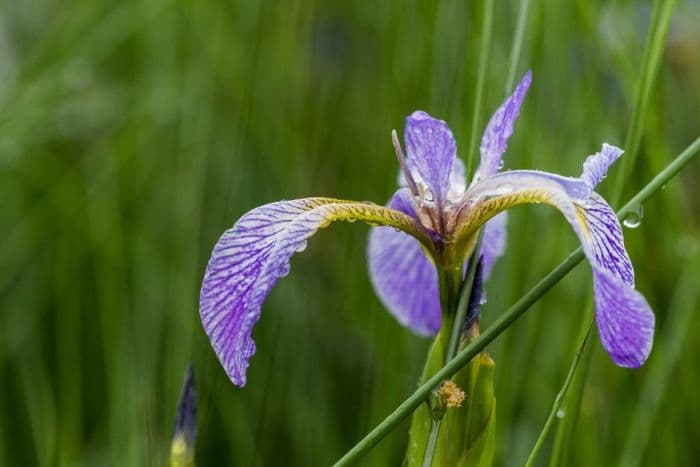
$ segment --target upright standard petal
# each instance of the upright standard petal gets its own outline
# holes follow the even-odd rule
[[[481,159],[474,181],[496,174],[502,165],[502,156],[506,149],[508,140],[513,132],[514,123],[518,116],[520,108],[532,80],[532,73],[528,71],[517,86],[513,93],[495,112],[488,123],[482,137],[480,148]]]
[[[617,364],[626,367],[637,367],[642,365],[648,356],[652,346],[654,329],[654,316],[644,297],[635,290],[633,268],[624,246],[621,227],[613,211],[599,195],[590,190],[588,181],[533,171],[511,171],[484,179],[467,192],[463,217],[460,221],[466,230],[459,234],[467,236],[496,213],[518,204],[545,202],[558,208],[570,223],[580,240],[584,251],[593,271],[596,318],[603,346]]]
[[[373,227],[370,232],[368,247],[368,265],[372,284],[379,298],[390,313],[403,325],[424,336],[432,336],[438,332],[441,320],[441,311],[436,267],[430,259],[419,242],[415,238],[389,227]],[[415,212],[410,200],[410,194],[405,187],[395,192],[388,206],[405,213],[415,218]]]
[[[451,131],[445,122],[431,117],[427,112],[417,111],[407,117],[404,135],[409,162],[418,173],[437,203],[441,206],[446,199],[450,183],[450,179],[456,154],[456,144]]]
[[[586,159],[583,165],[583,172],[580,178],[593,190],[602,180],[605,176],[609,167],[623,154],[623,150],[614,146],[604,143],[600,152],[590,156]]]
[[[203,279],[200,296],[200,315],[204,328],[219,359],[233,383],[239,386],[245,385],[248,362],[255,351],[255,345],[251,337],[252,328],[259,318],[262,303],[278,279],[288,273],[290,260],[293,253],[304,249],[308,238],[318,230],[337,220],[361,220],[374,224],[387,225],[403,230],[423,239],[423,231],[410,216],[398,211],[369,203],[361,203],[324,198],[308,198],[298,200],[276,202],[254,209],[245,215],[229,230],[224,233],[214,248]]]

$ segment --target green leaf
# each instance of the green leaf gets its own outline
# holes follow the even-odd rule
[[[473,466],[484,467],[492,465],[495,446],[495,400],[493,383],[495,363],[486,351],[479,354],[453,377],[453,381],[465,392],[466,398],[461,407],[446,409],[432,463],[433,467]],[[406,466],[411,467],[421,467],[432,422],[431,414],[427,403],[414,412],[409,437],[409,442],[406,457]],[[430,350],[423,377],[424,382],[439,369],[443,360],[445,339],[438,336]]]

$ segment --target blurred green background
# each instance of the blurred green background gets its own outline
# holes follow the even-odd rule
[[[450,123],[463,156],[468,153],[483,24],[483,3],[448,0],[436,2],[292,1],[281,2],[136,0],[103,2],[36,0],[1,2],[0,15],[0,464],[11,466],[158,466],[166,464],[176,404],[186,366],[193,361],[199,391],[198,465],[330,465],[414,390],[429,343],[398,325],[381,307],[369,284],[365,260],[367,226],[336,225],[314,238],[267,300],[254,335],[258,345],[245,389],[234,388],[217,362],[201,328],[197,311],[199,285],[210,250],[220,234],[247,210],[266,202],[318,194],[384,203],[395,187],[397,170],[389,135],[413,109],[424,109]],[[547,466],[556,434],[562,447],[553,464],[565,465],[691,465],[700,457],[700,316],[698,309],[700,164],[695,162],[645,206],[641,228],[626,230],[626,242],[637,271],[637,284],[658,315],[655,348],[647,365],[636,372],[614,367],[595,335],[574,393],[580,395],[580,410],[567,405],[538,461]],[[516,76],[531,68],[535,77],[506,155],[506,168],[533,168],[578,176],[585,156],[598,150],[602,141],[622,146],[629,126],[652,7],[651,2],[531,0]],[[523,465],[563,381],[592,302],[590,268],[582,264],[489,348],[497,363],[498,465]],[[643,138],[630,177],[618,182],[616,166],[599,190],[609,197],[616,183],[623,183],[626,200],[700,133],[700,1],[677,4],[643,123]],[[574,235],[555,209],[523,206],[511,212],[508,249],[487,286],[489,301],[483,311],[483,328],[577,246]],[[519,1],[496,1],[480,132],[506,92]],[[407,442],[406,422],[362,460],[368,466],[399,465]]]

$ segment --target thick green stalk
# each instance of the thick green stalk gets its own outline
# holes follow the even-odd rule
[[[449,340],[455,327],[459,326],[456,316],[460,293],[461,275],[461,267],[451,270],[443,270],[439,272],[439,277],[442,318],[441,328],[436,339],[443,342],[436,342],[428,356],[424,379],[430,376],[433,370],[434,358],[433,352],[438,352],[443,354],[438,356],[442,365],[446,364],[452,357],[449,352]],[[442,418],[437,418],[431,413],[432,420],[422,462],[422,467],[431,467],[442,422]]]
[[[481,246],[483,235],[483,228],[477,239],[476,244],[470,258],[464,280],[460,290],[456,307],[455,318],[450,339],[445,358],[445,363],[453,358],[457,351],[460,340],[464,332],[464,326],[469,302],[474,284],[477,267],[481,253]]]
[[[447,312],[443,314],[443,325],[438,339],[446,338],[449,332],[449,342],[446,348],[443,361],[443,365],[450,361],[456,354],[461,337],[464,333],[464,324],[469,300],[475,279],[475,275],[480,254],[481,242],[483,234],[480,233],[470,258],[464,280],[461,280],[462,270],[460,266],[457,270],[440,274],[441,288],[441,301],[443,308]],[[422,464],[425,467],[431,467],[442,423],[442,418],[432,420]]]
[[[334,465],[338,466],[349,465],[357,461],[378,443],[402,421],[426,400],[432,390],[445,379],[449,378],[465,365],[521,316],[579,263],[584,257],[582,249],[578,248],[495,321],[494,323],[470,344],[463,349],[440,370],[423,384],[338,461]],[[700,138],[698,138],[658,174],[623,207],[617,213],[618,218],[623,218],[631,213],[664,185],[695,157],[700,150]]]

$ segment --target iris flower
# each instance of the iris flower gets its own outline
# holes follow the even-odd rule
[[[222,235],[214,248],[203,279],[200,297],[200,313],[203,326],[222,365],[234,384],[240,386],[246,384],[246,371],[256,346],[250,334],[261,313],[261,306],[279,278],[288,275],[292,254],[305,249],[308,238],[334,221],[363,221],[375,227],[370,234],[368,253],[370,275],[378,296],[399,322],[422,335],[433,335],[440,329],[441,317],[438,277],[446,271],[462,271],[482,228],[483,273],[485,278],[505,247],[505,209],[525,203],[547,203],[557,208],[569,223],[580,241],[592,270],[597,324],[602,344],[615,363],[624,367],[637,367],[643,364],[651,350],[654,328],[654,316],[644,297],[635,290],[633,267],[624,246],[621,226],[614,212],[594,188],[604,178],[609,166],[623,154],[620,149],[604,143],[600,152],[586,158],[580,177],[569,177],[533,170],[513,170],[499,173],[503,154],[531,80],[529,71],[511,95],[494,114],[486,127],[480,146],[480,164],[470,184],[466,184],[464,163],[456,156],[456,143],[447,124],[422,111],[416,111],[407,118],[404,133],[407,157],[403,154],[395,131],[392,136],[401,169],[400,185],[386,207],[371,203],[316,197],[270,203],[251,210]]]

